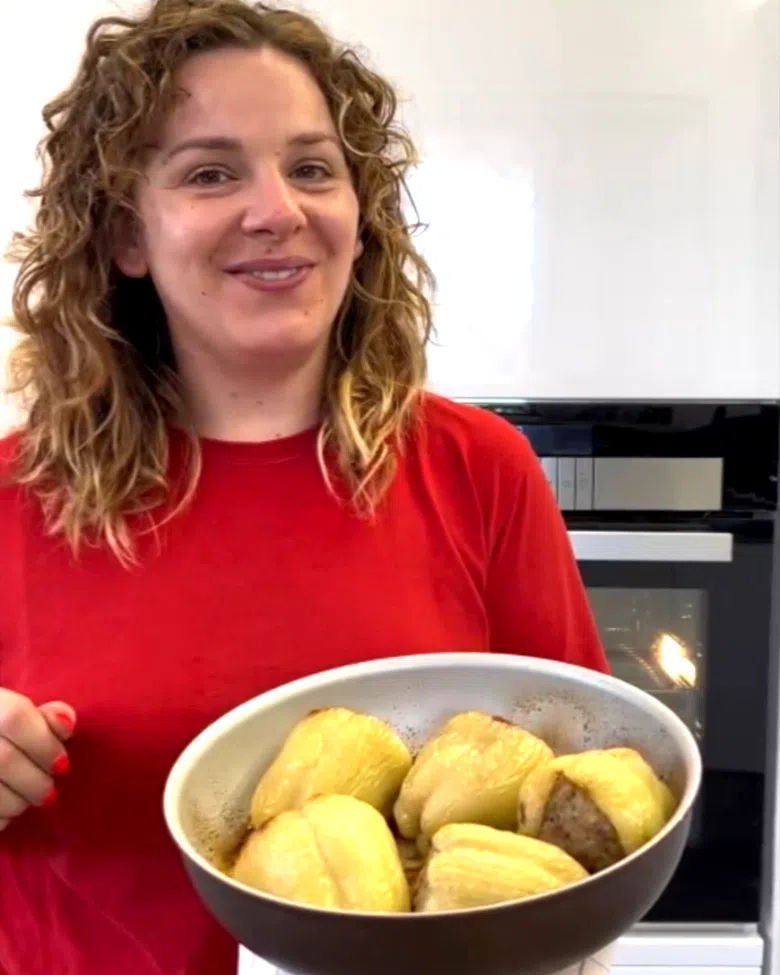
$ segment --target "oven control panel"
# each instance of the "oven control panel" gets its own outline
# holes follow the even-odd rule
[[[647,514],[664,514],[668,522],[699,516],[769,518],[778,510],[780,447],[780,407],[776,404],[744,403],[540,403],[508,402],[477,404],[501,416],[526,437],[542,465],[562,511],[567,513],[596,512],[597,518],[584,516],[586,521],[602,520],[605,514],[630,514],[630,522]]]
[[[723,510],[723,459],[715,457],[630,457],[542,456],[540,461],[562,511],[657,511],[674,512]]]

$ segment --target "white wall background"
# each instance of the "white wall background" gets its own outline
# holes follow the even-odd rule
[[[412,184],[422,219],[431,224],[421,241],[440,281],[436,318],[440,344],[431,350],[432,384],[447,394],[466,397],[612,398],[780,398],[780,223],[778,193],[780,0],[480,0],[398,0],[380,4],[363,0],[308,0],[307,5],[341,37],[366,49],[377,66],[395,79],[405,96],[404,115],[421,145],[425,161]],[[33,147],[40,132],[40,107],[71,77],[88,23],[104,12],[139,9],[139,0],[0,1],[4,30],[0,40],[0,101],[5,132],[0,185],[0,241],[29,216],[20,192],[38,179]],[[8,311],[11,271],[0,264],[0,315]],[[9,337],[0,333],[0,368]],[[11,418],[0,400],[0,427]]]

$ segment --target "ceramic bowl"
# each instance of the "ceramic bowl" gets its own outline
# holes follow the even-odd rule
[[[285,971],[305,975],[550,975],[606,947],[640,920],[663,892],[681,858],[701,777],[701,761],[696,742],[684,723],[663,704],[630,684],[571,665],[517,656],[475,653],[442,653],[386,659],[342,667],[287,684],[246,702],[210,725],[183,751],[169,774],[164,795],[164,816],[190,877],[205,905],[238,942]],[[617,864],[577,884],[552,893],[487,908],[437,914],[375,915],[315,909],[276,899],[236,883],[218,869],[223,858],[245,832],[252,789],[296,722],[314,709],[341,706],[370,713],[390,722],[414,750],[447,718],[458,711],[477,710],[504,717],[541,736],[558,752],[617,746],[635,746],[673,789],[680,802],[670,822],[650,843]]]

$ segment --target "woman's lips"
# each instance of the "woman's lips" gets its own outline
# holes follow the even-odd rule
[[[249,289],[262,292],[274,292],[294,290],[306,280],[313,269],[313,265],[308,264],[294,267],[280,268],[268,268],[259,270],[227,272],[235,279]]]

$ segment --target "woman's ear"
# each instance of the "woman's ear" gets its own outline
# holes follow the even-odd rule
[[[132,215],[124,212],[119,218],[114,235],[114,262],[122,273],[129,277],[138,278],[144,277],[150,272],[139,225]]]
[[[358,236],[356,239],[354,254],[354,260],[356,260],[363,254],[364,250],[364,245],[362,239]]]

